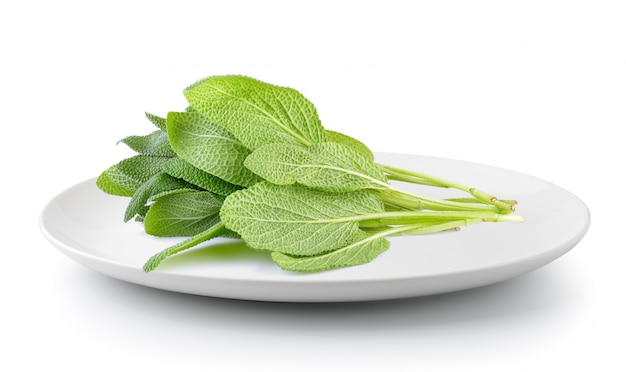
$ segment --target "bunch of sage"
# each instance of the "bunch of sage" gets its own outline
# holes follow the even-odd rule
[[[516,201],[499,199],[478,189],[427,174],[376,163],[374,154],[366,145],[348,135],[325,129],[322,125],[314,105],[296,90],[269,84],[246,76],[229,75],[208,77],[183,90],[190,107],[180,112],[169,112],[165,118],[145,114],[158,129],[147,135],[126,137],[121,140],[138,154],[109,167],[97,179],[97,187],[110,194],[131,197],[124,217],[125,221],[135,220],[144,223],[146,233],[157,236],[183,236],[187,239],[158,253],[147,260],[143,270],[152,271],[166,258],[216,237],[240,238],[252,249],[269,251],[274,261],[282,268],[294,271],[310,272],[368,263],[390,247],[389,236],[424,234],[457,229],[464,226],[485,222],[523,221],[522,217],[514,214]],[[439,199],[412,194],[389,182],[396,181],[465,191],[468,197]]]

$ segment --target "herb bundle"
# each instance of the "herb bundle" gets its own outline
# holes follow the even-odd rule
[[[252,249],[271,251],[272,259],[281,267],[290,271],[312,272],[368,263],[390,247],[389,236],[424,234],[454,229],[483,222],[524,221],[522,217],[513,214],[516,202],[497,198],[477,189],[426,174],[376,163],[374,155],[366,145],[347,135],[324,129],[313,104],[294,89],[272,85],[246,76],[229,75],[208,77],[183,90],[189,106],[185,111],[168,113],[166,118],[145,114],[158,129],[147,135],[126,137],[120,140],[138,154],[107,168],[97,179],[97,187],[110,194],[131,197],[123,219],[143,222],[146,233],[156,236],[183,236],[187,239],[158,253],[147,260],[143,270],[152,271],[166,258],[216,237],[240,238]],[[410,193],[389,183],[394,181],[461,190],[469,194],[463,198],[435,199]]]

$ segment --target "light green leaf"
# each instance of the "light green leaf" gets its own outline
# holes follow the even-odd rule
[[[219,213],[223,200],[210,192],[204,191],[191,191],[193,192],[174,193],[159,197],[151,206],[144,221],[146,233],[157,236],[192,236],[208,229],[220,222],[219,217]]]
[[[302,95],[294,89],[272,85],[252,78],[236,75],[210,77],[197,82],[184,90],[184,94],[191,106],[214,122],[224,126],[247,147],[252,150],[269,143],[283,143],[308,146],[325,140],[325,133],[313,104]]]
[[[95,184],[103,191],[112,195],[125,196],[132,196],[141,185],[156,174],[161,172],[163,165],[169,160],[166,158],[142,155],[138,155],[133,157],[125,159],[110,167],[100,174]]]
[[[352,137],[341,133],[329,130],[326,130],[326,134],[327,142],[333,142],[338,143],[350,148],[364,156],[364,157],[370,161],[374,161],[374,155],[370,149],[366,145]]]
[[[261,147],[254,151],[245,161],[245,166],[263,178],[275,184],[286,185],[297,183],[324,190],[338,192],[352,191],[366,188],[375,189],[385,188],[387,185],[384,173],[371,161],[355,150],[338,143],[328,142],[314,144],[309,149],[292,145],[270,144]]]
[[[124,143],[139,154],[157,156],[172,157],[176,156],[176,154],[171,147],[169,143],[167,132],[163,130],[158,130],[144,136],[138,136],[134,135],[123,138],[120,142]]]
[[[171,145],[179,156],[192,165],[204,171],[214,175],[228,182],[241,186],[251,186],[261,179],[242,165],[250,151],[244,146],[224,127],[211,122],[200,114],[184,112],[170,112],[167,117],[168,133]]]
[[[217,237],[232,237],[233,233],[231,231],[227,230],[223,223],[218,223],[211,227],[185,240],[167,248],[157,253],[148,259],[143,267],[144,272],[149,272],[155,269],[166,259],[171,256],[197,246],[202,243]]]
[[[186,181],[216,194],[226,196],[242,188],[242,187],[225,181],[220,178],[195,167],[188,162],[180,158],[174,158],[164,165],[164,171],[174,177],[183,179]]]
[[[303,272],[309,272],[322,271],[342,267],[352,266],[364,264],[370,262],[380,254],[388,249],[390,245],[389,241],[383,237],[378,237],[359,230],[354,235],[351,241],[344,247],[317,256],[305,257],[293,256],[278,252],[272,252],[271,256],[276,263],[282,268],[287,270]]]
[[[142,184],[134,193],[126,209],[124,219],[125,222],[131,220],[146,204],[151,197],[169,190],[194,188],[194,186],[180,179],[175,178],[165,173],[158,173]]]
[[[250,188],[235,192],[226,198],[220,213],[223,222],[229,229],[239,233],[244,241],[251,247],[255,249],[276,251],[299,256],[311,256],[343,247],[347,244],[358,229],[358,220],[360,216],[380,212],[384,209],[382,202],[376,197],[364,190],[341,194],[318,191],[302,186],[279,186],[264,181]]]
[[[159,117],[155,115],[145,112],[145,116],[158,128],[162,130],[166,130],[166,119],[164,118]]]
[[[117,165],[113,165],[100,174],[96,181],[97,187],[109,194],[119,196],[132,196],[137,188],[141,185],[141,182],[124,174],[124,173],[120,171]]]

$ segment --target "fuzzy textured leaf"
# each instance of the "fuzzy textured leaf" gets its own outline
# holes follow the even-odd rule
[[[136,190],[141,184],[141,182],[124,174],[124,173],[120,171],[117,165],[113,165],[101,173],[96,181],[96,186],[106,193],[118,196],[124,196],[128,197],[133,195]]]
[[[163,130],[157,130],[147,135],[141,136],[134,135],[123,138],[120,142],[124,143],[139,154],[157,156],[172,157],[176,156],[176,154],[170,145],[168,138],[167,132]]]
[[[145,113],[146,118],[158,128],[165,131],[167,127],[166,123],[166,119],[146,112]]]
[[[157,236],[192,236],[200,233],[214,226],[220,222],[219,213],[223,200],[210,192],[204,191],[192,191],[190,192],[175,193],[160,197],[151,206],[144,221],[146,233]]]
[[[162,172],[163,167],[169,159],[162,157],[142,155],[137,155],[120,161],[117,165],[118,170],[126,176],[136,180],[141,184],[142,184],[155,175]]]
[[[374,161],[374,155],[370,149],[363,143],[356,139],[342,133],[329,130],[326,130],[326,134],[327,142],[333,142],[338,143],[350,148],[364,156],[364,157],[370,161]]]
[[[148,212],[150,208],[150,206],[148,205],[144,205],[146,206],[141,207],[137,213],[135,217],[135,221],[138,222],[143,222],[145,219],[146,215]]]
[[[228,182],[241,186],[248,187],[260,181],[259,177],[243,166],[243,162],[250,152],[247,148],[243,145],[224,127],[212,122],[198,113],[182,112],[169,112],[167,119],[169,141],[177,154],[183,159],[192,165],[204,171],[214,175]]]
[[[202,243],[218,237],[237,237],[236,234],[226,229],[223,223],[218,223],[207,229],[185,240],[167,248],[157,253],[148,259],[142,268],[146,272],[152,271],[158,267],[162,261],[168,257],[197,246]]]
[[[245,166],[263,178],[275,184],[286,185],[297,183],[318,189],[336,192],[343,192],[369,188],[384,188],[386,181],[384,173],[371,161],[355,150],[338,143],[328,142],[315,144],[308,149],[292,145],[268,144],[257,149],[245,160]]]
[[[242,187],[223,180],[192,165],[188,162],[180,158],[174,158],[164,165],[164,171],[174,177],[182,179],[199,187],[216,194],[226,196],[242,188]]]
[[[282,268],[288,270],[302,272],[313,272],[327,270],[342,267],[360,265],[370,262],[380,254],[388,249],[390,245],[389,241],[383,237],[377,237],[359,230],[354,235],[349,244],[344,247],[317,256],[309,257],[301,257],[289,255],[278,252],[272,252],[271,256],[276,263]]]
[[[189,188],[180,188],[162,191],[154,194],[149,197],[148,201],[148,205],[152,205],[149,203],[152,203],[156,201],[160,198],[175,194],[192,192],[203,191],[199,189],[194,187],[195,186],[191,184]],[[224,198],[225,197],[219,196],[219,197],[222,198],[222,202]]]
[[[224,126],[247,147],[252,150],[269,143],[282,143],[308,146],[314,143],[325,141],[325,133],[314,105],[296,90],[289,88],[273,85],[248,77],[236,75],[210,77],[199,81],[184,90],[184,94],[191,106],[204,116],[208,117],[212,121]]]
[[[141,185],[156,174],[161,172],[163,165],[169,160],[166,158],[142,155],[138,155],[123,160],[102,172],[97,179],[96,184],[101,190],[112,195],[125,196],[132,196]]]
[[[354,217],[368,214],[382,212],[384,208],[382,203],[378,198],[363,190],[347,193],[332,193],[314,190],[300,185],[286,186],[275,185],[268,182],[262,182],[252,187],[236,192],[227,197],[220,213],[223,222],[229,229],[239,233],[244,241],[251,247],[255,249],[276,251],[299,256],[311,256],[343,247],[350,242],[358,228],[358,222]]]
[[[141,208],[145,206],[149,199],[153,196],[166,191],[178,189],[192,189],[195,187],[183,180],[175,178],[165,173],[158,173],[142,184],[134,193],[129,203],[125,212],[124,221],[128,221],[141,211]]]

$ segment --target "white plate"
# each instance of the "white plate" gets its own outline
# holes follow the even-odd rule
[[[587,231],[590,223],[589,211],[582,201],[564,189],[534,177],[495,167],[455,160],[420,156],[382,153],[376,156],[377,162],[415,170],[471,185],[505,199],[516,199],[519,203],[516,213],[525,216],[524,223],[487,223],[470,226],[459,231],[419,236],[391,237],[391,248],[369,264],[312,274],[301,274],[284,271],[277,267],[266,253],[250,250],[237,240],[218,239],[165,261],[155,272],[144,273],[141,268],[147,257],[181,240],[177,238],[158,238],[145,235],[142,224],[135,222],[123,223],[123,214],[129,199],[107,195],[99,190],[92,179],[71,187],[50,201],[41,214],[40,226],[47,239],[69,257],[95,270],[115,278],[151,287],[192,294],[239,299],[294,302],[335,302],[390,299],[434,294],[471,288],[505,280],[533,270],[561,256],[577,244]],[[439,197],[461,196],[451,190],[403,184],[397,184],[403,188],[424,195]]]

